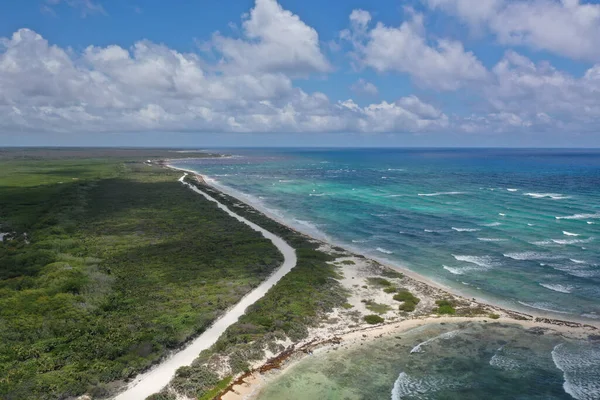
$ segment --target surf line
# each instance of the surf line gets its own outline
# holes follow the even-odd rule
[[[178,181],[210,201],[216,203],[218,207],[232,217],[245,224],[254,230],[260,233],[274,244],[284,257],[284,262],[272,275],[244,297],[234,306],[218,319],[205,331],[184,348],[171,355],[148,371],[137,376],[127,389],[116,396],[114,400],[144,399],[149,396],[162,390],[173,378],[177,369],[183,366],[189,366],[197,358],[201,351],[210,348],[225,331],[230,326],[236,322],[244,314],[246,309],[265,295],[267,291],[296,266],[297,258],[295,249],[281,238],[232,211],[227,207],[214,198],[190,183],[185,182],[185,177],[189,174],[185,173]]]

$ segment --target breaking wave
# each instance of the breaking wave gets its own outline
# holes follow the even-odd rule
[[[600,213],[596,213],[594,214],[578,214],[567,216],[556,216],[555,218],[558,220],[571,220],[592,219],[596,219],[600,218]]]
[[[492,222],[494,223],[483,224],[483,226],[490,227],[494,227],[502,225],[500,222]]]
[[[419,193],[418,196],[431,197],[435,196],[450,195],[455,195],[468,194],[465,192],[437,192],[435,193]]]
[[[553,200],[569,199],[571,197],[560,194],[552,193],[525,193],[525,195],[534,198],[549,198]]]
[[[595,238],[591,237],[587,239],[571,239],[567,240],[559,239],[552,239],[553,242],[557,244],[566,245],[582,243],[587,243],[591,242]]]
[[[452,255],[456,260],[473,264],[486,269],[495,267],[499,265],[499,262],[494,262],[492,257],[488,256],[481,256],[459,255]]]
[[[459,386],[455,383],[448,385],[448,381],[442,378],[432,376],[428,376],[421,378],[414,378],[403,372],[401,372],[394,384],[391,394],[391,400],[400,400],[408,396],[422,395],[434,392],[450,386]]]
[[[521,301],[518,301],[518,303],[527,307],[535,309],[542,311],[557,313],[564,314],[570,314],[570,312],[555,309],[553,304],[548,303],[540,302],[529,303]]]
[[[453,331],[447,332],[418,344],[410,351],[411,354],[416,353],[422,353],[423,351],[422,347],[434,341],[439,340],[445,340],[453,338],[459,334],[460,332],[459,330],[455,330]]]
[[[480,231],[480,229],[472,228],[460,228],[452,227],[451,229],[456,231],[459,232],[473,232]]]
[[[553,361],[557,368],[563,372],[563,377],[564,381],[563,386],[564,391],[577,400],[597,400],[600,393],[600,346],[570,345],[562,343],[553,348],[551,353]]]
[[[553,284],[539,283],[539,285],[553,291],[563,293],[571,293],[573,287],[569,285],[555,284]]]
[[[376,249],[376,250],[382,253],[390,255],[395,253],[392,252],[392,251],[379,247],[377,248]]]
[[[547,253],[527,252],[518,252],[516,253],[509,253],[503,254],[503,256],[509,258],[522,261],[527,260],[552,260],[564,258],[560,256],[551,255]]]

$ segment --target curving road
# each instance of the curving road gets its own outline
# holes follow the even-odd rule
[[[244,313],[247,308],[265,295],[267,291],[292,269],[296,266],[297,259],[295,250],[279,237],[233,212],[227,207],[214,198],[194,186],[184,181],[187,172],[178,180],[195,192],[203,196],[208,200],[216,203],[218,207],[239,221],[249,226],[254,230],[259,232],[273,243],[284,256],[284,262],[271,276],[243,298],[232,308],[221,317],[208,329],[186,347],[170,356],[147,372],[139,375],[129,386],[125,391],[113,398],[116,400],[143,400],[147,397],[162,390],[170,381],[179,367],[191,365],[200,352],[211,347],[230,325],[234,324]]]

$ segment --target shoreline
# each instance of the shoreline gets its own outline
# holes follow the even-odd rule
[[[328,237],[323,238],[306,233],[291,225],[283,218],[248,201],[248,195],[218,183],[208,176],[189,169],[176,167],[170,164],[181,159],[158,160],[157,164],[163,167],[178,171],[186,172],[196,177],[203,184],[232,197],[287,228],[318,242],[329,246],[341,248],[352,255],[374,261],[385,267],[402,273],[414,280],[436,289],[441,290],[462,298],[474,301],[482,305],[509,312],[523,315],[532,318],[542,318],[594,326],[600,329],[600,320],[587,319],[574,315],[566,320],[564,314],[532,308],[519,308],[504,304],[502,299],[490,299],[478,297],[467,291],[466,292],[433,280],[404,266],[396,264],[393,261],[363,253],[353,246],[337,242]]]
[[[398,322],[376,325],[354,330],[340,335],[318,341],[311,341],[297,347],[292,346],[277,356],[241,376],[231,383],[215,400],[250,400],[256,398],[262,389],[275,379],[285,375],[296,365],[310,355],[317,354],[330,350],[336,350],[344,346],[345,350],[361,345],[366,342],[385,337],[405,333],[410,330],[432,324],[457,323],[464,323],[468,322],[511,325],[517,325],[524,329],[541,329],[551,331],[564,337],[581,340],[585,339],[584,334],[585,327],[575,328],[580,330],[579,335],[575,334],[572,327],[532,320],[517,320],[510,318],[502,317],[498,319],[492,319],[484,317],[467,317],[430,316],[408,319]],[[591,327],[589,332],[597,332],[598,328]]]
[[[581,339],[599,336],[600,324],[595,321],[581,320],[575,318],[563,319],[550,312],[525,312],[508,308],[501,304],[494,304],[487,300],[478,299],[468,296],[455,289],[436,282],[418,273],[401,266],[391,265],[347,248],[334,242],[312,236],[295,228],[271,213],[267,213],[235,194],[236,190],[228,191],[218,185],[212,184],[213,180],[196,171],[172,166],[169,160],[162,160],[158,164],[163,167],[192,174],[199,182],[217,191],[228,195],[256,211],[296,232],[329,248],[340,248],[352,258],[361,259],[404,274],[407,278],[438,292],[446,293],[499,314],[499,318],[480,316],[445,316],[423,315],[410,317],[403,320],[389,322],[377,325],[360,327],[349,331],[334,327],[312,331],[306,339],[293,344],[274,357],[256,363],[250,371],[235,378],[225,390],[215,398],[226,400],[252,399],[273,375],[284,374],[295,364],[314,351],[319,351],[341,345],[350,346],[387,335],[395,334],[428,324],[469,322],[515,324],[527,329],[537,328],[554,332],[566,337]]]

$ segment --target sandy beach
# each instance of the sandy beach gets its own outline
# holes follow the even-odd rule
[[[346,348],[379,337],[396,334],[416,327],[432,323],[455,322],[469,322],[517,324],[526,329],[534,328],[551,331],[572,338],[584,339],[592,335],[598,335],[600,328],[596,322],[578,321],[564,321],[548,314],[524,312],[505,308],[463,295],[452,289],[432,281],[413,271],[385,264],[345,250],[316,238],[310,239],[319,242],[321,250],[336,257],[332,264],[338,267],[341,275],[340,283],[349,293],[347,307],[333,310],[319,326],[310,328],[308,337],[297,343],[286,343],[286,350],[279,354],[272,354],[253,364],[250,372],[238,377],[219,398],[230,400],[254,398],[268,381],[278,374],[285,373],[288,368],[308,354],[342,346]],[[393,295],[371,285],[370,279],[383,275],[389,270],[400,271],[402,275],[386,278],[397,286],[407,289],[421,300],[413,312],[400,316],[395,312],[399,303],[393,299]],[[439,299],[450,299],[456,304],[457,316],[440,316],[431,312]],[[214,185],[211,179],[195,172],[165,165],[170,168],[193,174],[200,183],[206,184],[243,202],[244,198],[237,197],[235,191],[227,191],[220,185]],[[384,311],[380,313],[385,323],[373,326],[365,323],[363,317],[372,313],[373,306],[381,307]],[[267,215],[280,223],[286,223],[271,215]]]

